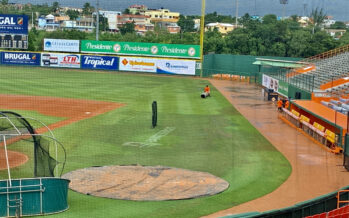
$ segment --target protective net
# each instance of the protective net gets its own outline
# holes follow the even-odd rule
[[[0,138],[2,145],[5,141],[9,150],[14,150],[23,153],[28,156],[29,162],[26,167],[23,167],[25,171],[33,170],[34,177],[48,177],[61,176],[64,168],[66,156],[64,148],[61,143],[57,141],[48,127],[39,121],[32,118],[25,118],[15,112],[3,111],[0,114]],[[60,157],[58,161],[58,156]]]

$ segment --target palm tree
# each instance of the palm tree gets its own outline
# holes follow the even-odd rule
[[[324,21],[327,16],[324,12],[322,8],[319,10],[317,7],[314,11],[313,9],[310,16],[311,20],[312,25],[313,23],[313,35],[315,31],[315,28],[319,27]]]

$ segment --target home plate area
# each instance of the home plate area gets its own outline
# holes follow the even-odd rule
[[[188,199],[214,195],[224,191],[229,187],[229,183],[208,173],[160,166],[106,166],[85,168],[70,172],[62,177],[71,180],[70,189],[84,194],[108,198],[129,200],[142,201],[154,201],[171,200]]]

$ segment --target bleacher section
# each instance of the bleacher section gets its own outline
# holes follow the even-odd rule
[[[301,69],[309,68],[309,66],[315,66],[315,68],[310,68],[313,70],[302,73],[300,69],[293,70],[287,73],[288,81],[289,83],[306,90],[311,92],[316,91],[321,91],[320,88],[321,85],[349,76],[349,45],[343,47],[329,51],[325,53],[300,61],[303,63],[309,63]],[[336,91],[335,95],[349,94],[349,84],[334,88],[329,92]]]
[[[321,104],[330,108],[336,111],[344,114],[347,115],[349,110],[349,99],[345,98],[338,98],[341,100],[339,101],[332,99],[328,102],[323,100],[322,102],[321,100]]]
[[[319,214],[317,214],[312,216],[308,216],[305,218],[349,218],[349,205],[343,207],[330,211],[331,212],[326,212]]]

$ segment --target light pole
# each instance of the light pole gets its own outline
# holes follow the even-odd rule
[[[236,9],[235,22],[236,27],[234,28],[237,28],[238,22],[238,0],[236,0]]]
[[[96,41],[100,40],[99,39],[99,0],[97,0],[96,9]]]
[[[204,36],[205,28],[204,22],[205,12],[205,0],[202,0],[201,11],[200,28],[200,52],[201,66],[200,77],[204,76],[203,75],[203,64],[204,60],[203,49]]]

